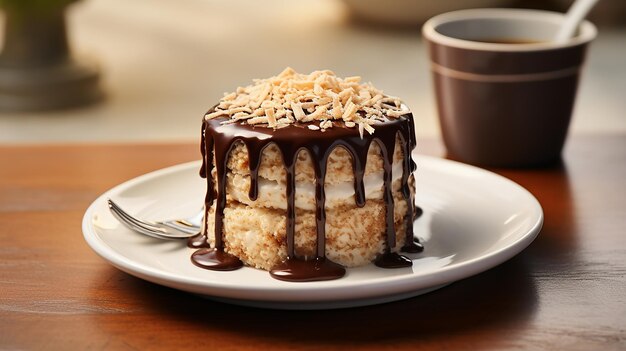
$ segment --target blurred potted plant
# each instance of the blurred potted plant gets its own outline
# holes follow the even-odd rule
[[[0,7],[5,13],[4,30],[4,44],[0,53],[0,111],[17,111],[44,110],[82,105],[99,100],[102,95],[98,85],[98,74],[95,68],[78,62],[72,58],[68,41],[65,17],[66,8],[77,0],[0,0]]]

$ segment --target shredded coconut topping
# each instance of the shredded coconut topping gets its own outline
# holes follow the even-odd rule
[[[309,123],[307,127],[312,130],[325,130],[334,126],[333,121],[342,121],[347,128],[357,128],[362,137],[365,130],[370,134],[374,133],[373,122],[397,118],[410,112],[398,98],[384,95],[382,91],[377,89],[370,83],[361,83],[361,77],[355,76],[342,79],[329,70],[315,71],[307,75],[298,73],[289,67],[278,75],[267,79],[255,79],[253,84],[245,87],[238,87],[235,92],[225,94],[213,111],[205,116],[206,120],[224,116],[230,117],[222,124],[237,123],[244,123],[278,129],[298,122]]]

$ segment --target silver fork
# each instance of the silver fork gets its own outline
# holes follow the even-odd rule
[[[123,224],[133,231],[153,237],[161,239],[185,239],[196,235],[200,233],[201,225],[204,214],[204,210],[189,218],[185,219],[162,221],[151,221],[141,220],[132,216],[125,211],[111,199],[107,199],[108,206],[112,214]]]

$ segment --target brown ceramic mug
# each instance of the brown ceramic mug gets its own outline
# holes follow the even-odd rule
[[[558,161],[565,141],[574,103],[581,68],[584,61],[587,44],[596,37],[596,28],[587,20],[581,25],[576,36],[565,42],[559,43],[551,41],[564,18],[563,14],[544,11],[513,9],[475,9],[450,12],[434,17],[425,23],[422,32],[428,44],[436,98],[442,133],[449,157],[477,165],[504,167],[526,167],[548,165]]]

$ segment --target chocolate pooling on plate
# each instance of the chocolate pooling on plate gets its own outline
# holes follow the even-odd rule
[[[360,84],[356,76],[341,80],[328,71],[319,71],[306,75],[301,75],[288,68],[278,76],[265,80],[257,80],[254,85],[238,89],[236,93],[226,94],[220,103],[207,112],[202,124],[201,150],[203,161],[199,175],[207,180],[207,191],[205,201],[205,232],[189,240],[189,247],[200,248],[192,256],[192,261],[200,267],[215,270],[233,270],[243,266],[241,260],[225,251],[223,236],[224,212],[226,204],[227,164],[230,153],[236,143],[241,142],[248,151],[250,182],[248,197],[253,201],[258,198],[259,171],[263,150],[270,144],[276,145],[280,151],[286,172],[286,235],[287,259],[271,269],[270,274],[277,279],[291,281],[307,281],[336,279],[345,275],[345,268],[327,258],[325,253],[326,197],[324,186],[329,156],[336,147],[343,147],[351,155],[356,206],[363,207],[366,201],[363,178],[369,149],[372,142],[379,145],[383,162],[383,199],[385,206],[385,249],[374,262],[378,267],[397,268],[412,266],[412,260],[391,250],[396,246],[396,235],[394,223],[394,200],[392,192],[392,166],[397,137],[403,154],[402,166],[401,191],[408,207],[404,220],[406,229],[403,252],[420,252],[423,248],[413,235],[413,221],[418,211],[414,206],[408,179],[416,167],[410,154],[416,144],[412,113],[395,98],[388,97],[368,84]],[[300,151],[308,151],[312,157],[315,176],[316,255],[310,260],[298,255],[295,248],[296,207],[295,203],[296,181],[296,161]],[[206,223],[210,215],[214,216],[214,232],[209,234]],[[208,235],[214,235],[214,247],[208,248]],[[209,210],[214,203],[215,210],[212,215]]]

